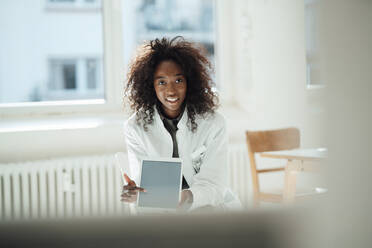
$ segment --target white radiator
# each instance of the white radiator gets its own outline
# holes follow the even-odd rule
[[[92,156],[45,160],[22,163],[0,164],[0,219],[20,219],[61,218],[79,216],[113,215],[122,214],[128,211],[128,206],[120,201],[120,195],[122,184],[122,176],[115,163],[114,154]],[[245,206],[248,200],[249,170],[246,149],[245,145],[230,145],[229,150],[229,165],[231,169],[230,179],[232,188],[239,196]]]
[[[0,170],[0,209],[1,219],[60,218],[78,216],[90,216],[119,214],[126,210],[126,206],[120,202],[120,194],[122,182],[120,177],[120,173],[114,162],[114,155],[102,155],[100,156],[93,156],[64,159],[58,159],[12,164],[1,165]]]
[[[245,208],[249,205],[251,198],[252,193],[251,180],[250,166],[249,161],[247,147],[245,144],[229,144],[228,160],[230,169],[230,185],[233,191],[238,194],[240,200]]]

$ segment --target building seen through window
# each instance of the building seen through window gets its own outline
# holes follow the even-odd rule
[[[38,1],[14,0],[12,1],[0,1],[0,15],[2,20],[0,26],[0,56],[0,104],[69,100],[104,99],[105,95],[105,87],[103,67],[103,43],[104,37],[102,17],[102,0],[52,0]],[[214,0],[121,0],[122,11],[123,43],[123,53],[116,56],[123,56],[125,69],[130,59],[134,55],[137,46],[145,41],[157,38],[182,36],[189,40],[201,44],[207,52],[212,64],[214,64],[215,52],[215,31]]]
[[[137,46],[148,40],[165,37],[172,38],[176,36],[182,36],[187,39],[200,44],[207,52],[209,58],[214,65],[215,63],[215,13],[214,15],[215,4],[214,0],[141,0],[134,1],[130,0],[122,0],[123,22],[123,34],[124,62],[126,66],[133,57]]]
[[[77,59],[49,59],[49,79],[46,91],[42,93],[42,100],[69,100],[82,98],[89,99],[98,98],[102,97],[101,93],[103,89],[101,71],[102,73],[102,59],[98,58],[81,58]]]
[[[104,99],[103,64],[103,29],[101,5],[101,0],[55,0],[35,1],[15,0],[0,2],[0,15],[3,21],[0,22],[0,49],[0,103],[18,103],[69,100]]]

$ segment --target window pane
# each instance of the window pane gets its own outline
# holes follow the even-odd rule
[[[63,65],[63,73],[64,89],[76,89],[76,78],[75,65],[71,64],[65,64],[67,65]]]
[[[50,77],[51,75],[48,91],[70,89],[76,89],[76,61],[74,60],[51,60],[50,63]]]
[[[137,46],[147,40],[165,37],[172,38],[180,35],[189,40],[200,43],[205,46],[212,64],[214,64],[215,31],[214,1],[212,0],[137,0],[122,0],[123,21],[124,61],[126,66],[134,54]]]
[[[95,89],[97,86],[97,60],[93,59],[90,59],[86,61],[87,73],[87,77],[88,89]]]
[[[305,32],[306,46],[307,78],[307,86],[316,85],[321,85],[323,84],[320,73],[320,68],[318,54],[318,33],[317,20],[319,19],[317,15],[318,12],[319,0],[304,0],[305,6]]]
[[[0,2],[0,51],[0,103],[71,100],[92,99],[104,99],[103,74],[103,44],[102,21],[101,1],[65,0],[31,1],[27,0],[5,0]],[[71,5],[68,9],[58,3],[94,3],[94,9],[88,4]]]

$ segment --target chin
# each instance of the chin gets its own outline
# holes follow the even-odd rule
[[[176,107],[167,107],[168,109],[172,111],[176,111],[180,110],[180,106]]]

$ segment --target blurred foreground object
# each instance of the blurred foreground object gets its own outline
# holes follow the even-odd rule
[[[263,248],[268,247],[272,248],[279,247],[299,247],[303,240],[299,233],[303,233],[301,221],[303,221],[297,214],[280,211],[275,212],[255,213],[239,213],[224,215],[211,214],[205,215],[200,214],[180,216],[149,216],[107,219],[74,220],[55,222],[28,222],[24,223],[18,222],[4,223],[0,224],[0,247],[66,247],[70,248],[99,247],[189,247],[195,248],[200,247],[258,247]]]
[[[372,218],[371,211],[372,207],[371,188],[372,162],[371,158],[372,96],[372,30],[371,26],[372,20],[372,0],[324,0],[322,4],[319,23],[321,34],[321,59],[324,64],[323,73],[326,84],[327,96],[327,136],[329,152],[327,180],[329,184],[329,199],[323,213],[322,223],[326,228],[324,247],[371,247],[372,241],[371,228]]]

